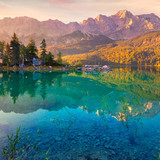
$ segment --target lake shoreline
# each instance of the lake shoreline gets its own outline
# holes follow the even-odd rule
[[[77,71],[77,68],[74,66],[68,67],[66,68],[62,66],[36,66],[38,67],[32,66],[28,66],[21,68],[16,66],[10,67],[5,66],[1,66],[0,69],[0,71]],[[152,69],[157,71],[160,72],[160,66],[146,65],[148,66],[144,65],[137,66],[135,65],[127,65],[123,64],[125,65],[109,65],[111,69],[118,68],[129,68],[138,69],[142,70],[141,69],[145,70]],[[94,71],[102,71],[98,69],[96,70]]]
[[[26,67],[21,68],[19,67],[2,67],[1,66],[0,71],[62,71],[67,70],[63,67],[56,67],[42,66],[35,67],[33,66],[28,66]]]

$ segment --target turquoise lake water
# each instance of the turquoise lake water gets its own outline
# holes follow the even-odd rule
[[[154,152],[157,156],[160,151],[160,76],[159,72],[152,70],[146,70],[123,68],[116,68],[109,72],[71,72],[67,71],[61,72],[0,72],[0,160],[6,159],[2,154],[2,148],[8,144],[8,140],[7,135],[15,134],[17,128],[21,125],[20,135],[29,135],[33,143],[39,144],[39,148],[42,152],[37,154],[34,150],[28,153],[26,159],[43,159],[48,158],[52,160],[140,160],[152,160],[156,159],[153,155]],[[43,132],[39,134],[37,140],[34,139],[38,129]],[[48,154],[46,155],[47,150]]]

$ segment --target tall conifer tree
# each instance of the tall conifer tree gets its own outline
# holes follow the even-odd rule
[[[42,64],[45,64],[46,60],[46,54],[47,56],[46,51],[46,40],[44,38],[41,43],[40,50],[41,48],[41,53],[40,57],[42,61]]]
[[[10,42],[10,55],[11,55],[10,59],[11,57],[10,62],[11,60],[11,65],[15,65],[18,66],[20,62],[20,58],[19,60],[20,56],[20,44],[18,39],[16,35],[16,33],[14,33],[11,41]]]
[[[36,44],[35,46],[35,41],[32,39],[30,39],[30,41],[26,48],[26,53],[25,57],[28,63],[32,63],[33,58],[38,58],[37,54],[36,54],[38,50],[37,49]]]

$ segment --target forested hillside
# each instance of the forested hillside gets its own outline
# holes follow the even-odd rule
[[[98,50],[90,53],[86,53],[78,55],[68,56],[63,57],[63,60],[69,62],[69,63],[73,63],[77,61],[82,61],[83,63],[94,64],[99,64],[110,63],[108,64],[114,63],[119,64],[146,65],[160,65],[160,32],[150,32],[141,35],[135,38],[129,40],[113,42],[112,44],[108,44],[102,47]]]
[[[63,56],[68,55],[72,55],[84,53],[88,52],[92,52],[99,49],[100,48],[104,45],[115,42],[113,40],[103,35],[89,35],[83,34],[81,33],[83,32],[78,32],[82,34],[78,35],[77,39],[79,39],[80,40],[76,41],[73,40],[74,42],[66,44],[66,43],[58,45],[49,46],[47,49],[48,51],[53,53],[55,57],[58,54],[56,53],[62,52],[63,54]],[[61,38],[61,39],[62,42],[63,41],[62,39],[69,39],[65,37]],[[72,40],[73,35],[69,38]],[[75,40],[76,37],[74,37]],[[81,39],[79,38],[82,37]]]

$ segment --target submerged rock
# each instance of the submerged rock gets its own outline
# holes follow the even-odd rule
[[[106,144],[103,146],[107,149],[112,148],[108,145]]]
[[[62,138],[57,136],[55,138],[56,141],[62,141]]]

